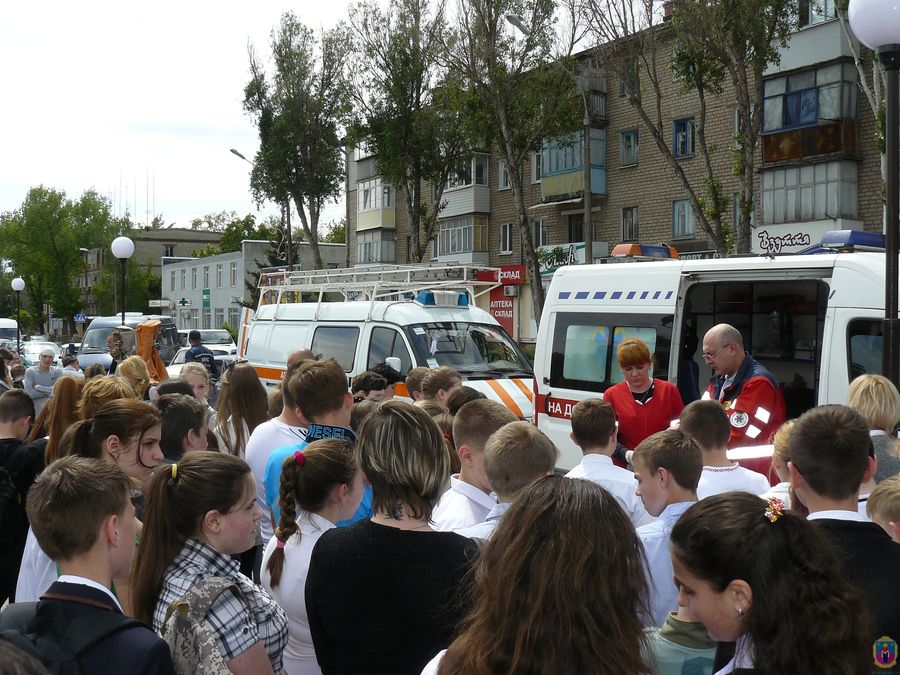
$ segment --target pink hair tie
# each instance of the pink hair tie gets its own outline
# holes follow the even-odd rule
[[[286,544],[286,542],[280,539],[277,539],[276,544],[276,548],[280,549],[284,549]]]
[[[294,455],[297,466],[302,467],[305,462],[305,457],[302,451],[295,451]]]

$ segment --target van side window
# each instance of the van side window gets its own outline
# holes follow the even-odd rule
[[[616,351],[622,340],[631,337],[638,337],[646,342],[654,359],[653,376],[667,381],[671,339],[672,316],[636,315],[611,315],[595,313],[561,313],[556,315],[553,333],[553,343],[550,370],[550,386],[568,388],[586,391],[601,392],[623,379],[616,357]]]
[[[882,320],[859,319],[848,322],[848,358],[849,370],[848,377],[850,381],[863,374],[882,374],[882,353],[883,349],[882,334]]]
[[[400,333],[396,329],[381,327],[373,327],[371,334],[370,343],[367,361],[367,369],[385,362],[386,357],[396,357],[400,359],[401,367],[400,372],[406,374],[411,368],[411,357]]]
[[[281,361],[286,362],[288,356],[293,352],[308,345],[308,336],[309,328],[308,324],[293,324],[286,322],[277,322],[274,326],[268,349],[268,360],[277,362]]]
[[[323,358],[334,358],[346,372],[350,372],[353,367],[357,344],[359,336],[359,328],[348,326],[318,326],[315,331],[311,347],[312,351],[317,355],[322,354]]]
[[[248,361],[263,362],[267,361],[267,348],[268,336],[272,328],[271,324],[260,322],[256,322],[251,328],[246,347],[245,357]]]

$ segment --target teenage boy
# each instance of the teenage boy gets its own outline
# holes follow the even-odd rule
[[[646,625],[653,627],[663,626],[670,613],[678,610],[678,591],[673,582],[673,571],[669,547],[670,533],[678,519],[697,499],[696,490],[703,466],[701,452],[692,439],[679,429],[668,429],[650,436],[639,444],[633,455],[634,475],[637,485],[635,492],[641,499],[648,513],[658,518],[655,522],[637,528],[637,533],[644,546],[647,563],[648,585],[650,589],[650,614]]]
[[[129,577],[136,548],[137,531],[134,507],[130,499],[132,486],[126,474],[114,464],[100,460],[68,455],[54,463],[34,482],[26,511],[39,546],[57,565],[60,575],[37,604],[37,617],[55,617],[55,621],[67,621],[65,632],[77,641],[77,637],[93,631],[99,638],[75,656],[82,673],[115,673],[124,675],[167,674],[175,672],[168,645],[148,627],[124,616],[121,606],[111,588],[111,579]],[[42,642],[38,641],[35,646],[40,654]]]
[[[381,401],[385,396],[385,391],[388,385],[387,378],[372,371],[365,371],[353,378],[351,388],[353,395],[355,401],[368,400]]]
[[[471,538],[488,540],[516,495],[534,481],[553,473],[559,454],[558,450],[550,439],[532,424],[524,421],[516,421],[505,425],[491,435],[485,446],[484,461],[485,473],[497,496],[497,504],[492,507],[484,522],[469,527],[456,530],[458,534]]]
[[[0,398],[0,485],[4,489],[0,498],[0,522],[4,523],[0,531],[0,607],[7,600],[14,601],[18,572],[27,537],[28,523],[25,509],[28,490],[44,466],[43,452],[28,447],[24,443],[35,415],[34,401],[22,390],[14,389],[4,392]]]
[[[154,403],[161,415],[161,431],[160,446],[167,461],[176,462],[188,451],[205,451],[208,447],[206,413],[206,406],[191,395],[171,393],[159,396]]]
[[[55,381],[64,375],[61,367],[52,366],[57,355],[52,348],[48,347],[41,350],[38,365],[29,367],[26,371],[24,383],[24,390],[35,402],[35,414],[38,415],[43,407],[50,399]]]
[[[404,378],[402,374],[386,363],[381,363],[373,366],[370,371],[385,378],[387,383],[381,400],[388,400],[396,396],[396,392],[395,388],[398,383],[404,383]]]
[[[485,446],[490,436],[503,426],[517,420],[510,410],[498,402],[485,399],[473,401],[463,406],[453,421],[453,439],[461,464],[460,473],[451,476],[450,487],[442,496],[432,514],[434,529],[442,531],[453,531],[472,526],[484,521],[497,503],[492,494],[493,489],[485,471]]]
[[[350,419],[353,406],[353,398],[347,388],[346,376],[341,366],[333,359],[318,361],[305,361],[288,381],[285,393],[297,405],[297,411],[308,423],[305,439],[299,443],[279,448],[273,451],[267,460],[264,475],[266,505],[276,527],[280,516],[278,502],[282,469],[285,459],[315,440],[331,438],[345,438],[355,441],[355,435],[350,428]],[[367,486],[361,505],[352,519],[338,524],[345,525],[371,516],[371,488]]]
[[[570,439],[582,450],[583,458],[580,464],[567,473],[565,477],[585,479],[592,481],[609,491],[622,507],[635,527],[651,523],[654,519],[646,510],[634,490],[634,474],[629,470],[616,466],[611,459],[617,444],[617,431],[615,410],[609,403],[602,399],[593,398],[580,401],[572,410]]]
[[[798,419],[791,432],[790,441],[791,458],[788,464],[792,486],[797,498],[809,511],[808,520],[816,524],[836,546],[846,578],[857,585],[871,614],[871,643],[886,635],[895,638],[900,632],[900,544],[894,543],[883,529],[858,512],[859,485],[870,479],[877,469],[866,420],[856,411],[844,405],[824,405],[809,410]]]
[[[422,383],[425,376],[430,372],[430,368],[420,366],[410,370],[406,376],[405,381],[408,396],[415,402],[423,398],[422,391]]]
[[[424,377],[421,384],[422,398],[435,401],[446,410],[447,406],[447,400],[452,392],[456,389],[462,386],[462,379],[459,373],[454,369],[448,366],[442,366],[431,370]]]
[[[892,539],[896,543],[900,543],[900,475],[896,475],[879,483],[871,493],[867,502],[867,512],[872,521],[878,524]]]
[[[693,439],[702,452],[703,460],[703,469],[697,489],[698,499],[731,491],[742,491],[757,495],[765,493],[770,487],[768,479],[762,474],[742,467],[736,462],[730,461],[727,456],[727,445],[731,436],[731,424],[724,408],[717,400],[702,400],[693,402],[684,408],[679,418],[679,428]]]

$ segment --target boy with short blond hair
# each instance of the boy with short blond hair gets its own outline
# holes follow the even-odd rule
[[[496,500],[491,494],[493,489],[485,471],[485,447],[491,435],[505,425],[518,420],[510,410],[498,402],[486,399],[469,402],[460,409],[453,423],[453,439],[461,464],[460,473],[451,476],[450,487],[442,496],[435,508],[432,517],[435,529],[443,531],[454,531],[483,522],[496,504]]]
[[[455,531],[466,537],[488,540],[516,495],[534,481],[553,473],[560,452],[550,439],[532,424],[524,421],[515,421],[505,425],[490,436],[485,446],[484,459],[485,472],[497,496],[497,503],[488,514],[484,522]]]
[[[456,389],[462,386],[462,377],[456,370],[448,366],[442,366],[432,370],[424,376],[421,384],[422,398],[436,401],[440,405],[446,409],[447,407],[447,400],[452,392]]]
[[[869,495],[867,502],[867,511],[870,518],[887,532],[894,542],[900,544],[900,475],[896,475],[879,483]]]
[[[608,402],[598,398],[592,398],[581,401],[572,408],[570,439],[583,451],[583,458],[580,464],[567,473],[567,477],[591,480],[611,493],[623,508],[635,527],[651,523],[653,518],[646,510],[634,491],[634,476],[632,471],[616,466],[611,459],[617,444],[617,426],[615,410]]]
[[[678,610],[678,592],[672,580],[673,572],[669,544],[671,530],[682,514],[697,501],[696,490],[703,467],[701,451],[691,438],[679,429],[668,429],[650,436],[638,445],[632,459],[635,470],[636,490],[648,512],[658,519],[654,522],[637,528],[637,533],[644,546],[647,564],[648,585],[650,589],[650,616],[645,619],[648,626],[662,626],[671,613]]]

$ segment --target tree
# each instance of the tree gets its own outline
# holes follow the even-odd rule
[[[80,249],[106,246],[123,223],[112,216],[109,202],[94,191],[86,191],[78,201],[67,199],[65,193],[41,186],[30,189],[20,209],[0,216],[0,238],[4,243],[4,256],[12,265],[17,273],[26,279],[26,292],[29,298],[37,326],[43,333],[46,324],[43,310],[46,305],[52,306],[56,315],[67,319],[69,334],[75,331],[74,315],[84,309],[83,291],[74,285],[74,281],[85,273],[86,262]]]
[[[346,243],[346,219],[342,217],[339,221],[333,222],[329,225],[328,230],[322,238],[322,241],[328,243]]]
[[[151,263],[141,264],[130,258],[126,263],[126,290],[125,303],[126,311],[148,311],[150,299],[161,297],[161,280],[153,273]],[[91,288],[101,315],[114,315],[121,312],[121,302],[119,298],[121,278],[121,262],[111,256],[104,256],[104,263],[99,279]]]
[[[686,192],[697,221],[719,254],[750,251],[751,214],[753,210],[762,99],[762,74],[769,65],[779,61],[778,48],[784,46],[791,29],[792,0],[677,0],[670,23],[663,25],[653,0],[587,0],[588,22],[598,43],[598,56],[611,72],[626,84],[626,95],[650,136]],[[721,95],[726,79],[732,85],[737,105],[738,130],[732,151],[732,174],[739,178],[740,237],[736,242],[728,217],[729,198],[724,194],[721,177],[714,169],[713,156],[722,149],[708,142],[706,134],[709,99]],[[693,182],[687,175],[668,140],[672,125],[663,117],[663,68],[670,68],[673,79],[698,95],[699,113],[695,126],[697,150],[703,164],[703,178]]]
[[[260,226],[271,232],[270,245],[265,251],[266,260],[254,260],[258,268],[284,268],[287,263],[287,250],[288,244],[285,223],[274,217],[270,217],[267,222]],[[241,306],[248,307],[255,310],[259,301],[259,271],[244,281],[245,286],[249,293],[251,299],[247,301],[240,301]],[[291,241],[292,248],[292,260],[297,261],[299,256],[299,242],[296,238]]]
[[[561,42],[557,36],[556,1],[552,0],[459,0],[456,25],[447,45],[448,66],[463,75],[465,88],[476,98],[471,113],[476,125],[480,120],[480,135],[490,145],[495,145],[506,164],[520,231],[532,295],[534,318],[539,322],[544,300],[538,256],[536,252],[524,197],[522,166],[531,152],[540,148],[543,139],[577,128],[581,117],[581,101],[575,99],[574,63],[570,57],[577,37],[574,10],[569,6],[571,25],[567,40]],[[526,35],[516,36],[506,20],[507,15],[520,15],[529,29]]]
[[[444,0],[437,0],[432,13],[430,0],[392,0],[385,12],[373,0],[368,0],[350,9],[351,23],[355,37],[357,65],[352,69],[356,74],[355,99],[365,118],[358,122],[356,134],[376,156],[378,171],[391,185],[402,190],[412,241],[410,256],[421,262],[435,233],[444,188],[457,165],[471,150],[459,104],[461,88],[441,62],[447,31]],[[423,180],[434,188],[433,200],[425,200],[423,193]]]
[[[255,218],[251,213],[239,219],[234,212],[227,214],[223,213],[219,215],[227,215],[227,219],[219,219],[218,216],[209,215],[202,219],[206,222],[216,222],[217,228],[222,234],[218,245],[210,244],[192,251],[191,255],[197,257],[204,257],[229,252],[240,251],[243,240],[271,240],[274,235],[273,231],[267,224],[256,225]],[[197,218],[194,222],[201,221]]]
[[[282,16],[280,25],[271,32],[271,48],[275,69],[269,77],[251,46],[250,51],[251,80],[244,89],[244,109],[254,120],[258,128],[260,144],[251,173],[251,188],[256,200],[270,199],[286,207],[291,199],[298,212],[302,227],[312,251],[315,268],[322,269],[323,263],[318,247],[318,227],[322,206],[339,195],[343,182],[343,154],[340,129],[349,114],[349,93],[344,69],[347,56],[347,35],[343,25],[323,33],[320,40],[289,11]]]

